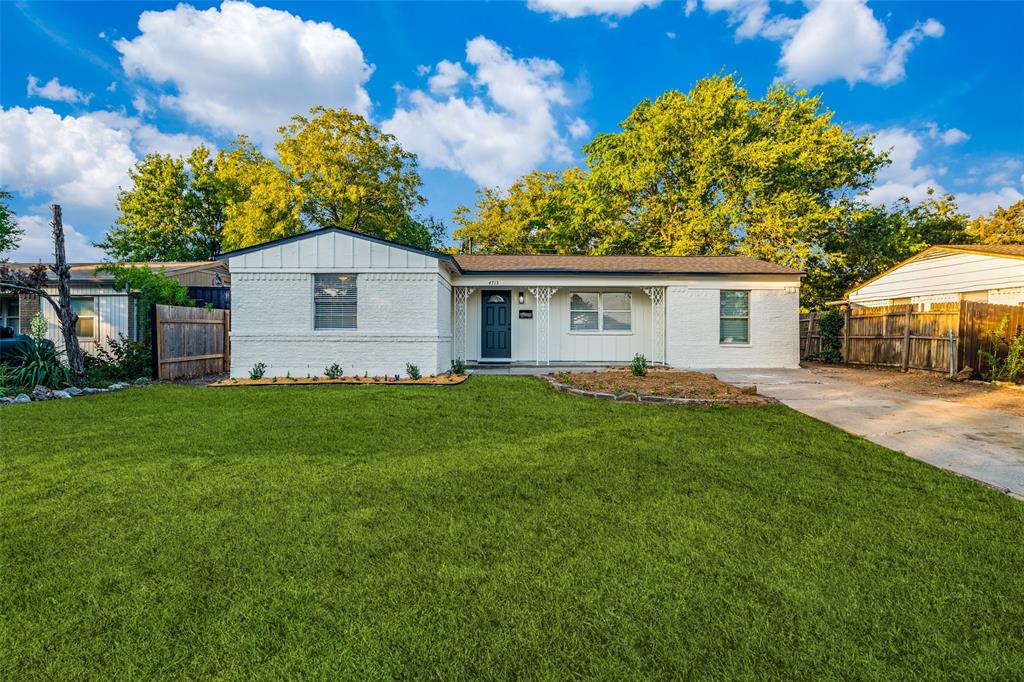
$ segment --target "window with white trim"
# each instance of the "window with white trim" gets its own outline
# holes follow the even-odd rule
[[[345,273],[334,273],[332,274],[314,274],[314,330],[357,329],[357,275]]]
[[[749,344],[749,291],[733,291],[721,290],[720,295],[720,344]]]
[[[14,297],[0,299],[0,326],[9,327],[13,329],[16,335],[20,332],[19,298]]]
[[[79,315],[75,325],[76,337],[91,339],[95,337],[96,326],[95,325],[95,299],[92,297],[81,297],[77,298],[72,298],[72,306],[74,313]]]
[[[569,305],[570,311],[570,332],[631,332],[631,294],[624,292],[571,292]]]

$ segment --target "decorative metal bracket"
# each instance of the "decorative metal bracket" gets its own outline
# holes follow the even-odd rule
[[[550,365],[550,349],[549,345],[550,331],[550,301],[557,288],[549,287],[537,287],[528,289],[537,301],[537,312],[535,320],[535,348],[536,364]]]
[[[468,307],[469,297],[475,289],[471,287],[454,287],[455,297],[455,305],[453,331],[454,331],[453,348],[454,359],[465,361],[468,353]]]
[[[651,298],[652,311],[652,361],[664,364],[667,362],[666,353],[666,287],[649,287],[642,290]]]

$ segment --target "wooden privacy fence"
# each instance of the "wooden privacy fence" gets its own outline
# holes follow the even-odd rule
[[[927,307],[923,304],[911,304],[883,307],[845,310],[842,344],[843,362],[850,364],[895,367],[902,370],[917,369],[954,373],[968,366],[983,372],[978,351],[989,348],[988,332],[997,328],[1004,317],[1009,318],[1008,335],[1013,336],[1016,331],[1024,328],[1024,306],[1009,306],[966,301],[950,303],[934,303]],[[821,351],[821,338],[818,323],[821,313],[812,312],[800,317],[800,346],[802,358],[813,357]]]
[[[230,311],[219,309],[207,310],[203,308],[161,305],[155,305],[154,324],[153,352],[158,378],[167,380],[227,372],[230,368]]]

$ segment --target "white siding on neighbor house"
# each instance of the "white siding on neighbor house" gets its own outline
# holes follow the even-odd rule
[[[232,277],[232,376],[244,377],[257,362],[267,364],[266,376],[321,376],[326,366],[339,363],[346,374],[406,374],[406,363],[416,364],[424,375],[447,370],[450,359],[451,330],[449,285],[436,258],[338,233],[327,233],[229,258]],[[313,278],[316,273],[354,273],[357,277],[357,329],[314,330]]]
[[[112,292],[110,288],[99,287],[73,286],[71,290],[72,298],[92,297],[94,301],[94,308],[96,319],[94,325],[94,336],[89,338],[79,337],[79,344],[84,353],[95,354],[99,348],[107,346],[108,339],[116,340],[121,336],[134,340],[135,332],[131,326],[131,317],[129,309],[135,299],[126,294]],[[64,349],[64,342],[56,312],[46,299],[41,299],[40,310],[47,322],[47,337],[60,349]],[[56,295],[56,288],[46,290],[52,295]]]
[[[849,298],[851,303],[864,305],[877,300],[892,300],[922,296],[1010,289],[1024,287],[1024,259],[1008,258],[974,253],[952,252],[942,252],[902,265],[850,293]],[[989,296],[982,296],[986,300],[995,303]]]
[[[799,287],[795,285],[767,287],[762,283],[746,281],[739,277],[704,285],[670,286],[667,290],[667,362],[672,367],[702,369],[727,368],[794,368],[799,366]],[[749,344],[720,344],[720,294],[722,290],[749,290]]]

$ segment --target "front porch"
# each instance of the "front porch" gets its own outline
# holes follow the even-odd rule
[[[664,364],[666,357],[666,288],[662,286],[640,286],[620,280],[579,278],[558,282],[559,286],[550,286],[533,278],[525,279],[512,278],[505,280],[488,280],[480,286],[453,286],[453,338],[452,357],[464,360],[468,366],[483,373],[508,374],[532,374],[527,368],[541,368],[545,374],[557,367],[594,368],[628,364],[636,353],[643,354],[651,364]]]

